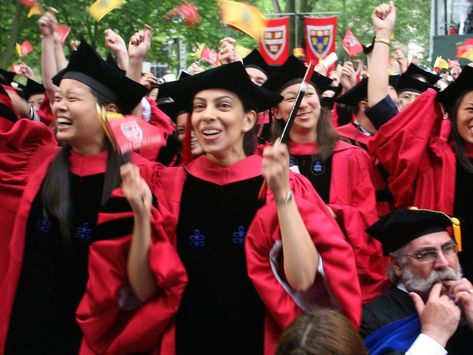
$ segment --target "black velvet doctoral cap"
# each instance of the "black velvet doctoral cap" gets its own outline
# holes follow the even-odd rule
[[[336,102],[344,104],[350,106],[355,106],[361,101],[367,99],[367,91],[368,79],[364,78],[349,90],[342,95],[337,98]]]
[[[159,96],[164,97],[170,97],[179,105],[188,112],[192,112],[192,101],[196,93],[206,89],[224,89],[235,93],[245,102],[254,104],[259,112],[264,111],[274,106],[283,99],[281,96],[267,89],[258,86],[251,81],[242,63],[240,61],[216,67],[197,74],[174,82],[164,83],[159,86]]]
[[[26,100],[33,95],[37,94],[41,94],[45,93],[45,89],[43,85],[31,79],[28,79],[25,87],[23,91],[23,96]]]
[[[468,91],[473,91],[473,67],[465,66],[462,71],[458,78],[454,81],[445,89],[437,94],[437,100],[441,102],[444,106],[448,112],[454,105],[457,99],[464,93]]]
[[[109,99],[119,107],[121,113],[126,114],[130,113],[133,109],[140,101],[147,91],[145,87],[125,76],[121,70],[111,65],[101,58],[99,54],[83,40],[77,50],[72,53],[68,66],[53,78],[53,83],[59,86],[62,79],[73,79],[82,82]]]
[[[279,92],[279,93],[287,87],[296,83],[302,82],[306,72],[307,68],[301,61],[294,56],[291,55],[275,74],[271,75],[263,85],[263,87],[267,88],[275,92]],[[311,82],[320,93],[326,90],[333,80],[316,72],[314,72],[311,79]]]
[[[273,68],[269,65],[266,62],[259,51],[257,49],[253,49],[253,51],[248,54],[243,60],[243,63],[246,69],[248,67],[257,69],[261,71],[267,75],[269,77],[273,71]]]
[[[398,81],[396,87],[395,87],[398,94],[404,91],[409,91],[421,93],[432,87],[430,84],[414,78],[404,73],[400,76]]]
[[[366,232],[381,242],[385,256],[399,249],[406,245],[413,240],[427,234],[442,231],[446,231],[447,227],[452,226],[452,222],[449,216],[441,212],[427,210],[405,209],[397,209],[389,214],[382,217],[375,223],[366,229]]]
[[[0,69],[0,83],[3,84],[8,85],[10,86],[16,74],[16,73],[9,71],[5,71],[7,70]]]
[[[411,63],[404,74],[408,75],[415,78],[417,77],[421,77],[425,79],[428,84],[433,85],[439,80],[440,80],[440,76],[436,74],[427,71],[412,63]]]
[[[186,113],[186,111],[182,108],[175,102],[171,100],[166,101],[158,103],[158,107],[173,121],[176,122],[177,116],[181,114],[182,113]]]

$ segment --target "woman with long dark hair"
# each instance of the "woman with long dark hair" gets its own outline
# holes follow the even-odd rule
[[[370,158],[364,150],[346,142],[336,132],[332,125],[330,111],[320,106],[319,92],[324,91],[330,80],[315,71],[312,77],[298,111],[289,135],[288,146],[292,169],[299,172],[310,180],[318,193],[329,207],[336,218],[354,250],[364,303],[383,292],[388,283],[385,274],[386,261],[383,256],[380,244],[365,233],[364,229],[377,219],[375,192],[369,172],[374,168]],[[276,74],[270,77],[264,86],[282,95],[284,99],[272,108],[273,119],[273,139],[278,139],[288,118],[306,70],[305,65],[295,57],[290,57]]]
[[[1,168],[0,191],[4,205],[3,216],[1,259],[2,290],[0,298],[1,310],[0,352],[10,354],[73,354],[79,351],[82,334],[75,320],[75,311],[85,290],[88,277],[88,258],[90,245],[102,239],[127,235],[133,233],[133,223],[109,226],[108,230],[97,230],[99,212],[115,213],[119,211],[133,215],[132,209],[123,196],[113,191],[121,185],[120,166],[124,160],[131,160],[144,168],[149,162],[136,155],[122,157],[114,150],[105,133],[97,113],[97,104],[109,111],[130,114],[146,91],[141,85],[128,78],[116,68],[109,65],[83,41],[65,69],[54,78],[57,87],[52,108],[55,119],[56,134],[42,123],[24,119],[16,120],[14,106],[19,100],[11,94],[12,101],[4,92],[1,102]]]

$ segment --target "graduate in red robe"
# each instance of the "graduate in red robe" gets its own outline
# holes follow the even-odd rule
[[[172,241],[187,271],[188,281],[178,311],[169,326],[153,335],[160,343],[159,354],[215,353],[238,354],[273,354],[279,334],[301,311],[319,306],[328,306],[340,309],[355,325],[359,325],[361,301],[352,251],[326,207],[305,178],[288,172],[289,156],[284,146],[266,148],[263,159],[250,153],[255,148],[244,146],[244,141],[253,142],[257,112],[265,110],[280,100],[280,96],[252,84],[241,63],[231,63],[160,87],[163,93],[192,112],[192,123],[197,138],[206,153],[183,167],[167,168],[157,165],[152,183],[161,185],[157,198],[176,219]],[[133,291],[144,305],[163,302],[173,283],[150,282],[150,277],[156,270],[154,257],[163,257],[153,253],[155,240],[133,238],[141,252],[130,256],[128,263],[137,271],[127,275]],[[83,331],[93,335],[93,329],[88,329],[88,319],[101,319],[100,309],[116,308],[117,299],[101,299],[98,288],[89,288],[78,312]],[[124,327],[142,322],[156,322],[160,313],[144,311],[129,318]],[[258,193],[265,177],[269,188],[265,201],[258,200]],[[137,336],[128,338],[128,351],[140,345],[141,339]],[[101,269],[104,276],[125,270],[116,266]],[[96,313],[86,313],[88,302],[96,302]],[[91,254],[90,263],[100,262],[100,255]],[[140,264],[144,254],[149,256],[149,266]],[[126,346],[118,333],[118,342],[111,338],[114,343]]]
[[[473,87],[472,83],[473,68],[466,66],[459,77],[443,91],[438,94],[434,89],[429,89],[416,98],[409,106],[395,116],[379,117],[377,124],[379,128],[374,139],[369,143],[369,149],[389,173],[389,188],[392,193],[396,207],[417,206],[421,208],[438,210],[459,217],[462,226],[463,242],[463,252],[459,255],[465,276],[470,279],[473,275],[473,263],[470,255],[473,251],[473,225],[471,221],[469,204],[473,195],[473,191],[471,182],[473,167],[471,160],[473,148],[471,106]],[[370,104],[373,108],[384,100],[387,79],[383,71],[389,56],[389,47],[381,42],[375,43],[372,60],[373,66],[380,69],[380,73],[374,72],[377,79],[369,83],[368,98]],[[378,36],[388,38],[394,27],[395,13],[390,7],[383,16],[373,18]]]
[[[318,193],[330,208],[354,250],[362,293],[363,302],[367,302],[381,293],[390,285],[384,273],[388,261],[383,257],[380,243],[367,235],[364,229],[377,219],[376,196],[370,173],[375,168],[367,152],[342,140],[332,127],[330,111],[321,108],[317,90],[323,91],[331,80],[315,72],[304,97],[289,135],[288,144],[292,167],[310,180]],[[276,119],[273,124],[273,131],[276,138],[280,135],[285,121],[288,117],[306,69],[302,62],[292,56],[285,63],[277,73],[269,78],[265,86],[283,95],[285,99],[271,110]]]
[[[88,274],[87,264],[90,245],[104,243],[113,244],[126,242],[126,236],[132,232],[133,224],[120,223],[100,232],[97,228],[98,211],[125,214],[131,210],[126,199],[112,192],[120,183],[119,165],[123,158],[114,153],[97,117],[96,103],[120,112],[130,113],[139,102],[145,91],[141,86],[105,63],[93,49],[83,42],[65,70],[54,80],[59,86],[53,105],[57,136],[44,123],[18,118],[15,105],[20,103],[17,97],[3,92],[0,96],[0,172],[0,199],[3,205],[2,212],[0,270],[2,290],[0,298],[0,352],[21,354],[34,353],[64,354],[79,352],[82,334],[75,320],[75,311],[85,290]],[[156,238],[166,241],[163,218],[155,205],[153,209],[153,226]],[[143,168],[143,176],[149,162],[137,155],[133,155],[129,158]],[[179,261],[174,267],[176,272],[186,276]],[[57,147],[58,139],[63,147]],[[95,284],[89,287],[105,287]]]

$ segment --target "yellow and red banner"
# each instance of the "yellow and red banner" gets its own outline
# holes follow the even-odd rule
[[[219,0],[219,6],[221,21],[224,25],[231,27],[244,33],[258,40],[260,39],[261,33],[266,24],[266,20],[258,8],[248,3],[225,0]]]
[[[23,57],[33,51],[33,47],[29,41],[28,40],[24,40],[22,44],[20,44],[16,43],[16,51],[19,57]]]
[[[323,59],[336,50],[336,39],[337,17],[337,16],[318,18],[304,17],[304,30],[306,46],[306,61],[309,62],[312,60],[316,63]]]
[[[88,11],[91,16],[98,22],[107,14],[113,10],[121,6],[124,2],[123,0],[97,0],[96,2],[89,7]]]
[[[259,50],[265,61],[271,65],[278,65],[283,64],[289,55],[289,17],[281,17],[283,18],[270,19],[266,20],[266,25],[263,30],[259,44]]]

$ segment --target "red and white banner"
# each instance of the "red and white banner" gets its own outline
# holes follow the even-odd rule
[[[58,24],[56,27],[55,33],[57,34],[60,44],[64,44],[71,30],[71,27],[62,24]]]
[[[210,64],[214,67],[218,66],[218,52],[214,50],[207,47],[204,47],[200,55],[200,59]]]
[[[337,16],[331,16],[333,17],[319,18],[304,17],[304,30],[306,46],[306,61],[314,60],[317,63],[336,50],[336,38]]]
[[[360,53],[363,52],[363,48],[361,44],[349,28],[348,28],[342,42],[342,45],[345,51],[351,56],[355,56]]]
[[[278,64],[283,64],[289,55],[289,17],[281,17],[283,18],[272,19],[268,19],[262,33],[261,39],[259,43],[259,51],[267,63],[271,65]]]

